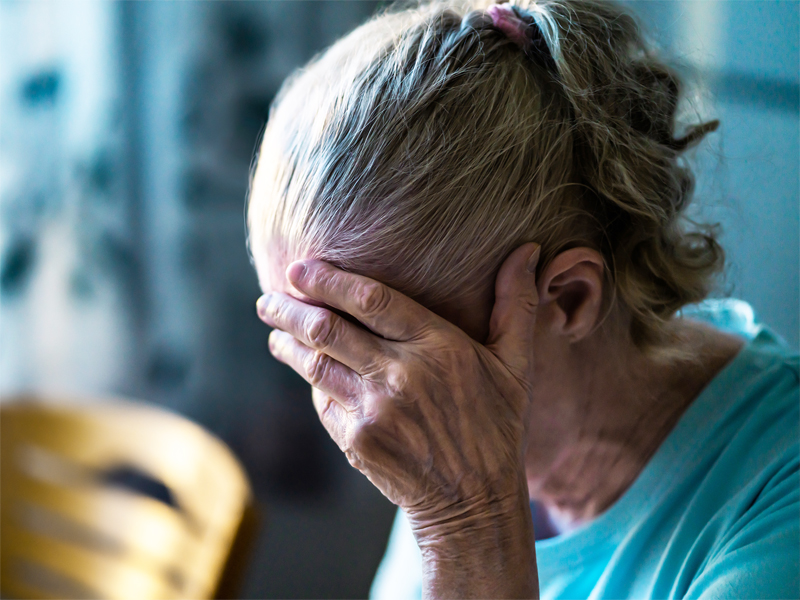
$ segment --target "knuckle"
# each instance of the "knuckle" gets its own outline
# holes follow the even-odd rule
[[[411,379],[411,374],[406,366],[402,364],[393,363],[385,367],[385,384],[392,396],[399,397],[404,395],[404,391],[408,386]]]
[[[361,400],[361,425],[365,426],[369,425],[376,426],[390,422],[387,418],[388,414],[387,408],[390,404],[386,395],[383,393],[370,392],[362,395]]]
[[[390,301],[390,295],[388,289],[383,285],[377,282],[369,282],[360,286],[356,295],[357,299],[358,305],[364,315],[373,316],[383,313],[387,308]]]
[[[331,313],[324,311],[319,311],[311,317],[307,325],[306,332],[307,337],[312,346],[318,348],[328,348],[335,338],[337,328],[337,317]]]
[[[319,351],[314,351],[305,362],[304,367],[307,380],[312,386],[317,387],[324,379],[330,367],[331,359],[325,354]]]
[[[350,449],[345,449],[345,455],[347,459],[351,466],[361,471],[363,464],[360,458],[354,451]]]
[[[350,449],[358,455],[363,455],[368,454],[374,432],[374,427],[371,426],[369,422],[361,421],[352,427],[351,432]]]

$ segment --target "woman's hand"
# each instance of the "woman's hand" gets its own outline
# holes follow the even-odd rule
[[[497,277],[495,302],[486,346],[475,342],[461,330],[400,293],[370,279],[341,271],[326,263],[309,259],[289,265],[286,277],[306,297],[349,314],[370,330],[355,325],[333,312],[278,293],[262,297],[258,305],[260,318],[276,329],[269,335],[272,355],[293,368],[313,386],[313,401],[322,423],[353,465],[368,477],[383,494],[407,513],[424,556],[426,589],[431,596],[533,596],[537,591],[532,529],[523,461],[529,408],[533,359],[532,336],[538,301],[534,273],[539,247],[527,243],[509,256]]]

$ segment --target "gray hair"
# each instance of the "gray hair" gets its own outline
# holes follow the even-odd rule
[[[647,46],[633,17],[612,3],[589,0],[543,0],[517,3],[521,11],[534,19],[552,55],[556,72],[526,56],[519,46],[472,11],[484,9],[483,3],[448,1],[390,10],[362,25],[292,76],[284,85],[271,110],[252,183],[247,216],[251,245],[328,261],[344,269],[377,278],[430,307],[479,294],[492,285],[502,260],[516,247],[531,240],[542,244],[541,269],[563,250],[584,245],[600,251],[606,263],[610,301],[620,301],[630,314],[633,340],[643,347],[657,344],[671,315],[684,305],[705,298],[724,255],[711,229],[694,225],[683,216],[692,194],[693,178],[682,158],[683,151],[716,126],[716,122],[695,126],[679,139],[674,134],[681,81]]]

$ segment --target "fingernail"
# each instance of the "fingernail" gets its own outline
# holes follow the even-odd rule
[[[537,244],[537,246],[528,259],[526,267],[529,272],[535,274],[539,259],[540,255],[541,246]]]
[[[305,262],[298,261],[291,264],[288,268],[286,272],[287,277],[291,283],[299,282],[302,279],[307,269]]]
[[[267,308],[272,294],[265,294],[258,298],[256,306],[259,317],[264,318],[267,312]]]

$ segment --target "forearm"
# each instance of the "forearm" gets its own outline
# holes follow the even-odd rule
[[[416,528],[415,534],[422,554],[423,566],[423,597],[429,599],[460,598],[538,598],[538,576],[536,564],[533,527],[527,494],[520,493],[511,498],[478,507],[467,514],[443,523]]]

